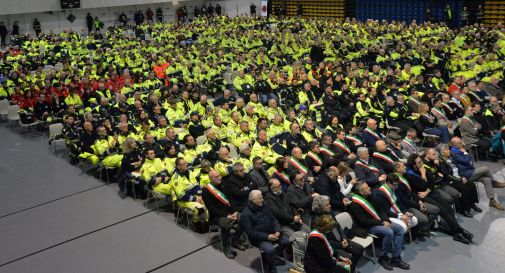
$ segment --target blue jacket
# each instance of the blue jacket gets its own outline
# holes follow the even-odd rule
[[[465,153],[459,150],[452,146],[451,151],[452,157],[453,159],[453,163],[457,166],[459,173],[459,175],[467,178],[467,179],[473,176],[475,168],[473,164],[473,159],[471,154]]]
[[[247,205],[244,207],[240,216],[240,224],[246,233],[252,245],[257,246],[262,242],[268,241],[268,235],[277,232],[281,232],[281,227],[278,221],[274,216],[272,212],[264,205],[261,207],[255,206],[252,202],[248,201]]]

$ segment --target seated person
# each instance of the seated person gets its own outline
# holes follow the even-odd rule
[[[303,222],[308,223],[310,219],[310,210],[313,197],[320,195],[313,191],[311,185],[305,181],[305,175],[299,172],[295,172],[291,177],[291,184],[286,192],[286,197],[288,200],[289,204],[293,210],[298,212],[298,213],[302,218]]]
[[[172,187],[168,184],[169,178],[170,178],[165,165],[160,158],[156,157],[154,149],[149,148],[145,150],[145,160],[140,170],[142,177],[147,184],[149,188],[155,192],[171,196],[172,192]]]
[[[239,211],[246,205],[250,191],[259,188],[256,184],[252,182],[250,175],[246,173],[243,164],[238,162],[233,165],[233,170],[231,174],[226,177],[223,186],[225,194],[227,195],[234,210]]]
[[[269,209],[264,204],[263,197],[261,191],[257,190],[252,190],[249,195],[249,201],[244,208],[240,217],[240,225],[246,233],[252,245],[259,248],[263,252],[266,263],[272,272],[276,272],[275,267],[275,257],[277,253],[282,253],[282,251],[290,245],[289,239],[281,233],[282,229],[280,224]]]
[[[355,272],[356,267],[358,263],[364,252],[364,248],[359,244],[352,241],[348,238],[348,234],[344,230],[343,231],[338,221],[331,231],[327,233],[326,237],[329,241],[331,246],[335,249],[339,256],[345,257],[351,260],[351,272]],[[329,214],[335,217],[335,212],[333,212],[330,202],[330,197],[323,195],[319,195],[313,199],[312,208],[311,229],[314,229],[318,220],[322,215]]]
[[[354,193],[350,207],[350,212],[353,217],[355,226],[353,229],[358,236],[365,236],[369,233],[379,237],[383,238],[382,246],[380,251],[379,264],[387,270],[392,270],[394,266],[403,269],[408,269],[411,267],[401,259],[401,253],[403,246],[403,242],[404,230],[402,226],[390,221],[386,214],[380,208],[371,194],[371,190],[367,183],[361,182],[357,182],[354,187]],[[389,252],[393,253],[392,258],[387,257]]]
[[[315,229],[310,233],[308,237],[304,260],[304,270],[308,273],[318,273],[322,272],[335,273],[345,273],[349,272],[353,262],[349,259],[341,256],[330,246],[330,242],[327,237],[328,235],[337,224],[334,218],[328,214],[320,216],[315,225]]]
[[[369,152],[367,147],[360,147],[357,152],[358,158],[356,162],[354,167],[357,180],[363,180],[372,187],[378,187],[381,183],[385,181],[387,176],[382,168],[369,156]]]
[[[341,192],[340,184],[338,182],[339,172],[337,167],[330,166],[327,171],[322,173],[318,178],[314,184],[314,191],[321,195],[329,196],[332,210],[337,211],[345,211],[347,206],[350,204],[350,200]]]

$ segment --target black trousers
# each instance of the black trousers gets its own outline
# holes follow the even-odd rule
[[[349,240],[348,239],[349,246],[345,249],[337,249],[337,251],[338,255],[350,259],[352,263],[351,268],[351,272],[355,272],[355,269],[359,261],[363,254],[364,250],[364,248],[360,245],[356,243]]]
[[[466,211],[470,210],[473,205],[479,201],[478,198],[476,186],[474,182],[469,182],[464,183],[460,181],[450,183],[450,187],[451,186],[456,189],[461,193],[461,197],[457,200],[456,204],[456,208],[462,211]]]
[[[447,207],[447,205],[429,196],[428,196],[422,201],[431,204],[439,208],[440,211],[439,214],[441,217],[448,225],[449,226],[451,235],[460,231],[462,229],[461,228],[454,216],[454,214],[451,209]]]

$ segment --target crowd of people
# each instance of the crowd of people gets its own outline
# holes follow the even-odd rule
[[[83,162],[116,170],[121,194],[124,198],[135,188],[136,198],[144,198],[148,190],[167,195],[177,206],[193,216],[193,227],[200,232],[207,232],[209,223],[219,225],[225,257],[232,258],[249,243],[263,250],[268,269],[275,272],[275,254],[288,247],[295,232],[305,232],[308,236],[304,262],[306,272],[355,272],[364,247],[350,240],[354,236],[365,237],[370,233],[382,238],[379,262],[385,269],[408,269],[410,265],[401,259],[404,236],[410,232],[416,241],[427,240],[436,226],[459,242],[471,244],[473,235],[458,223],[455,212],[467,218],[480,211],[476,183],[483,183],[491,209],[505,210],[497,200],[495,189],[505,187],[505,183],[494,179],[488,167],[474,164],[474,157],[492,160],[503,156],[504,86],[505,30],[503,26],[473,25],[451,30],[442,24],[365,21],[321,19],[237,17],[214,16],[197,18],[189,24],[158,23],[142,24],[135,27],[150,35],[150,39],[128,36],[120,26],[83,36],[71,31],[55,34],[40,33],[39,37],[18,36],[18,44],[1,53],[0,97],[20,106],[23,115],[31,115],[45,124],[64,123],[62,137],[66,140],[71,164]],[[342,229],[335,219],[336,214],[348,212],[354,221],[352,230]]]

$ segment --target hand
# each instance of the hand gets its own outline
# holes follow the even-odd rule
[[[345,239],[343,240],[342,240],[341,244],[344,249],[348,247],[349,245],[348,241]]]
[[[355,185],[357,182],[357,180],[355,179],[353,179],[349,182],[353,185]]]
[[[203,200],[201,196],[197,196],[196,198],[196,202],[202,204],[203,204]]]
[[[314,170],[316,173],[320,171],[321,170],[321,166],[314,166]]]
[[[435,159],[434,162],[435,165],[439,165],[439,163],[438,159]]]
[[[384,227],[390,228],[391,227],[391,223],[386,221],[385,221],[383,225],[384,225]]]
[[[347,206],[351,204],[352,203],[348,198],[344,198],[343,201],[344,206]]]
[[[386,180],[387,179],[387,175],[386,174],[382,174],[379,178],[379,182],[380,180],[381,182]]]
[[[278,240],[278,238],[274,235],[276,234],[272,234],[268,235],[268,240],[274,242]]]
[[[426,197],[428,194],[428,192],[426,191],[422,192],[419,192],[418,195],[421,199],[427,198]]]
[[[293,221],[293,223],[297,223],[301,224],[302,222],[301,217],[299,215],[295,215]]]
[[[162,177],[156,177],[155,180],[155,184],[156,186],[160,184],[162,181]]]
[[[413,216],[413,214],[409,212],[406,212],[405,215],[406,215],[410,218],[414,217]]]
[[[348,157],[349,159],[353,159],[356,158],[356,154],[352,153],[350,153]]]
[[[419,168],[420,173],[424,176],[426,174],[426,170],[424,166],[423,164],[423,166]]]
[[[422,212],[426,212],[427,209],[425,204],[421,202],[420,204],[420,208]]]
[[[312,198],[314,198],[318,196],[319,196],[319,194],[315,192],[313,193],[312,194]]]
[[[352,264],[351,260],[347,258],[340,256],[339,259],[340,260],[344,262],[349,264],[350,266]]]

